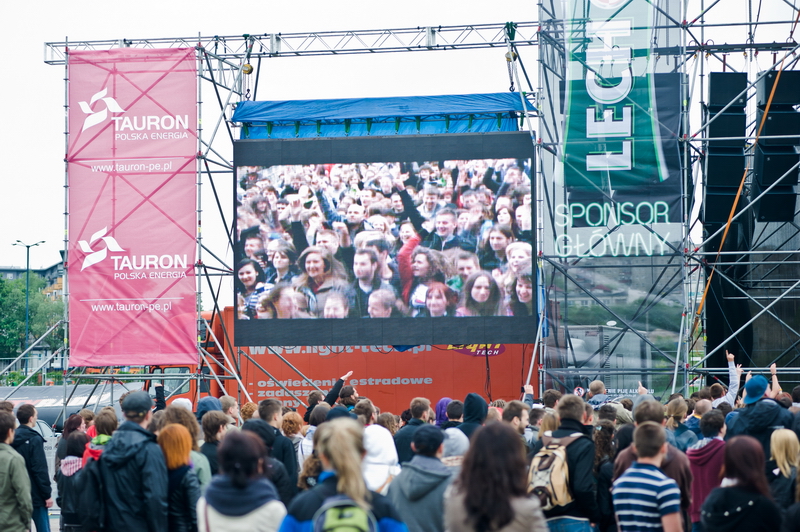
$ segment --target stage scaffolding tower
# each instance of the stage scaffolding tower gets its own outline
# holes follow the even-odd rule
[[[800,11],[788,1],[776,2],[762,13],[761,4],[752,0],[685,2],[662,0],[650,1],[652,23],[635,31],[649,31],[653,72],[672,75],[678,80],[680,123],[675,133],[680,152],[680,221],[667,224],[640,224],[638,236],[625,238],[626,227],[605,224],[590,242],[609,241],[623,249],[646,248],[648,253],[587,254],[558,251],[555,243],[564,232],[557,205],[568,203],[561,173],[564,82],[566,78],[567,29],[561,1],[541,0],[537,21],[391,29],[223,36],[174,37],[44,43],[44,61],[50,65],[66,64],[66,50],[98,50],[122,47],[147,48],[192,47],[197,50],[201,124],[198,161],[198,191],[208,184],[219,212],[206,218],[218,218],[225,228],[227,242],[203,242],[198,235],[198,292],[207,285],[215,313],[228,303],[218,300],[219,282],[229,282],[233,266],[228,262],[235,222],[222,206],[233,168],[230,154],[238,126],[229,120],[234,106],[243,100],[257,100],[259,83],[267,83],[269,61],[299,57],[412,52],[442,53],[451,50],[506,49],[511,84],[526,97],[535,99],[537,111],[531,137],[537,144],[536,202],[538,207],[537,246],[545,296],[542,307],[547,322],[538,352],[543,385],[558,385],[570,391],[596,378],[605,379],[609,388],[631,389],[638,380],[663,397],[676,390],[686,393],[692,384],[727,373],[719,357],[726,347],[736,352],[737,363],[762,369],[775,359],[782,373],[800,373],[800,319],[795,304],[800,273],[800,230],[796,212],[792,222],[753,222],[751,245],[745,252],[711,251],[708,243],[723,234],[725,224],[714,234],[704,231],[698,215],[705,200],[704,158],[708,140],[702,110],[705,106],[709,72],[747,72],[747,134],[740,139],[750,152],[756,136],[756,87],[761,71],[796,70],[797,46],[793,35]],[[707,299],[721,295],[705,287],[712,267],[717,281],[732,284],[725,297],[746,302],[751,318],[729,332],[716,348],[706,350],[704,309]],[[736,220],[746,218],[761,196],[756,195],[736,212]],[[737,343],[742,332],[753,334],[755,348],[744,350]],[[226,371],[235,374],[239,359],[234,359]],[[744,187],[749,192],[752,176],[747,172]]]

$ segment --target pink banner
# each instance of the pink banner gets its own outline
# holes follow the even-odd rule
[[[197,112],[195,51],[191,49],[137,50],[132,48],[103,51],[70,52],[69,57],[68,255],[70,366],[93,366],[197,363],[196,291],[195,277]]]

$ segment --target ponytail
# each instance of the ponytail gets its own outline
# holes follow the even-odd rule
[[[338,418],[320,425],[315,436],[319,435],[318,450],[330,463],[337,476],[337,492],[348,496],[364,509],[369,507],[369,493],[363,478],[361,463],[365,451],[363,443],[363,427],[355,420],[348,418]]]

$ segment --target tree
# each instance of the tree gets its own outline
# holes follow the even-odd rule
[[[0,279],[0,328],[0,358],[7,359],[16,357],[24,349],[25,341],[25,280],[24,275],[22,279],[12,280]],[[30,279],[29,310],[29,329],[31,342],[38,338],[63,317],[63,301],[59,299],[54,301],[42,293],[47,283],[38,275],[31,272]],[[54,348],[62,343],[63,330],[52,333],[42,342],[46,347]]]

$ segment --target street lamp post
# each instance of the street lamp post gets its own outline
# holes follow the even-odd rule
[[[28,245],[19,240],[15,240],[17,241],[11,245],[18,246],[22,246],[26,247],[26,276],[25,309],[25,327],[24,350],[27,350],[29,338],[29,288],[30,266],[30,248],[46,242],[45,241],[41,241]],[[24,362],[24,370],[27,375],[27,357]]]

